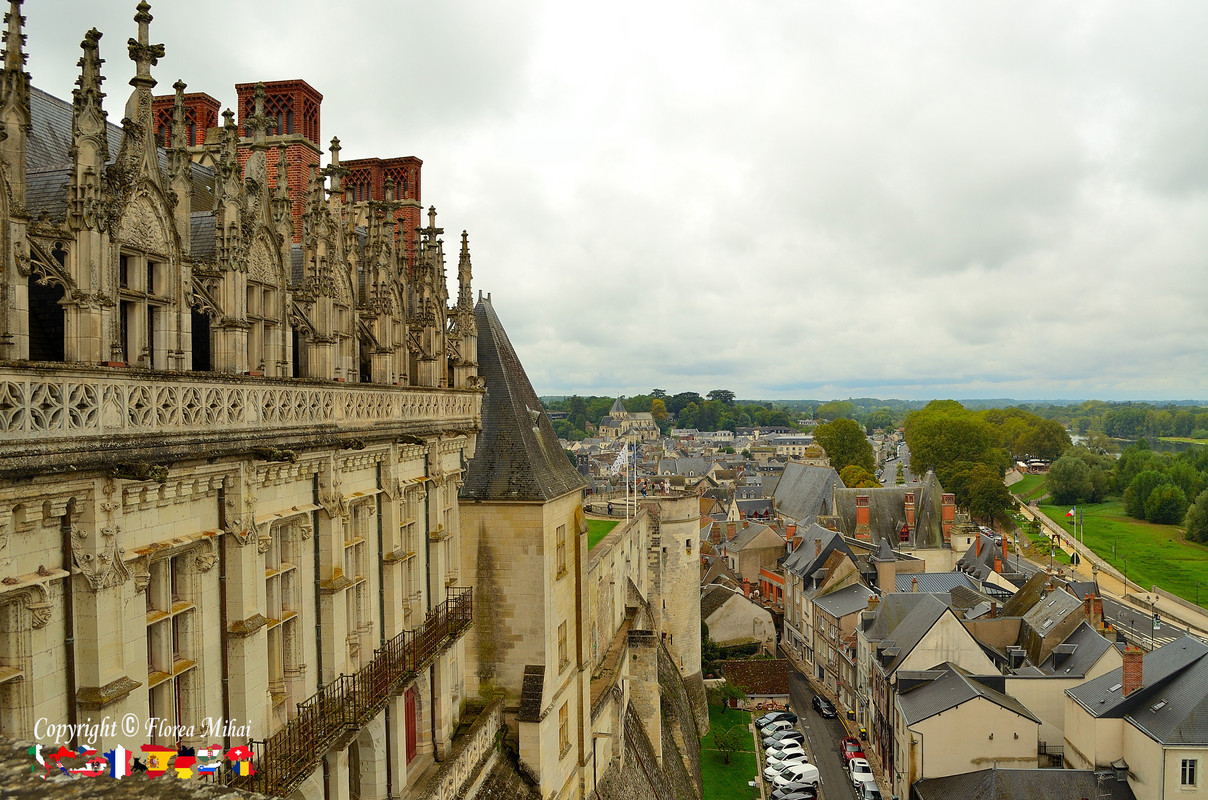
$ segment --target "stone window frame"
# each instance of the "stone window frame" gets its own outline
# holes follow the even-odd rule
[[[174,305],[171,296],[171,278],[168,259],[154,254],[123,246],[118,252],[118,303],[116,324],[118,331],[115,339],[120,345],[124,361],[129,365],[161,370],[168,368],[170,312]]]
[[[399,530],[401,545],[405,553],[405,565],[403,573],[404,587],[404,617],[412,615],[412,607],[419,608],[419,590],[417,586],[416,567],[417,557],[419,521],[418,517],[421,506],[421,494],[418,488],[410,486],[402,491]]]
[[[290,718],[296,713],[296,702],[299,698],[292,697],[290,676],[299,670],[301,661],[300,610],[303,606],[302,582],[299,565],[302,557],[300,527],[306,524],[305,520],[299,519],[290,523],[276,524],[270,530],[264,554],[266,641],[269,691],[274,709],[283,705]]]
[[[246,319],[248,324],[247,343],[249,371],[274,376],[278,374],[278,359],[274,357],[274,350],[281,351],[279,344],[271,341],[283,318],[283,296],[278,286],[248,279],[246,289]]]
[[[558,627],[558,651],[559,671],[561,672],[569,663],[567,621],[563,620]]]
[[[559,743],[560,757],[564,757],[570,749],[569,720],[569,702],[564,702],[559,709]]]
[[[197,570],[189,563],[197,557],[191,550],[177,550],[149,562],[147,584],[145,589],[146,607],[147,680],[148,718],[156,718],[161,726],[197,726],[201,717],[198,657],[201,651],[200,632],[196,602],[199,577]],[[175,745],[174,737],[154,735],[150,744]]]
[[[1198,787],[1199,783],[1198,768],[1198,759],[1192,758],[1185,758],[1181,760],[1180,775],[1180,788],[1191,788]]]
[[[372,658],[372,647],[363,636],[372,628],[374,616],[369,608],[368,587],[368,562],[369,520],[376,512],[376,504],[372,496],[367,496],[350,508],[349,522],[344,525],[344,536],[342,565],[345,577],[351,582],[345,589],[345,595],[347,634],[346,638],[348,659],[354,667],[364,666]]]
[[[29,736],[29,712],[32,707],[32,684],[30,678],[32,672],[31,651],[32,622],[30,612],[23,606],[19,593],[0,599],[0,681],[0,733],[13,738]]]
[[[566,524],[557,525],[555,534],[556,538],[556,580],[561,578],[568,573],[566,553]]]

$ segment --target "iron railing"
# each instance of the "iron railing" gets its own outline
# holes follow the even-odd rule
[[[287,796],[317,767],[326,753],[341,737],[357,731],[380,713],[389,699],[401,693],[407,683],[461,635],[472,624],[473,588],[449,586],[446,590],[446,600],[431,611],[419,628],[404,631],[375,651],[373,660],[356,674],[339,676],[297,707],[297,714],[267,740],[252,742],[254,775],[233,778],[232,785],[241,789],[277,796]]]

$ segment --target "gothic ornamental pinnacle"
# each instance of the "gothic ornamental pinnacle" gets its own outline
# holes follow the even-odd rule
[[[660,558],[659,537],[695,537],[697,495],[653,500],[588,557],[581,479],[566,459],[489,299],[474,305],[468,232],[462,231],[454,303],[434,204],[422,220],[422,162],[414,156],[342,160],[339,138],[320,148],[322,95],[303,79],[240,83],[235,106],[224,111],[197,74],[157,97],[154,72],[170,65],[164,44],[153,44],[151,6],[138,3],[128,49],[134,76],[119,127],[105,117],[100,31],[85,32],[70,102],[31,87],[25,67],[22,2],[9,0],[0,84],[0,491],[0,735],[34,742],[40,719],[96,734],[53,746],[115,750],[210,748],[250,753],[253,770],[220,769],[219,782],[278,797],[424,798],[453,796],[700,798],[699,772],[673,742],[697,742],[706,723],[700,670],[696,559],[681,547]],[[138,720],[135,734],[106,721]],[[214,742],[205,721],[221,721]]]

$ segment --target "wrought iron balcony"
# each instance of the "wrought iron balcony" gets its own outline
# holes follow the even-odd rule
[[[354,734],[381,712],[389,699],[401,693],[409,682],[438,655],[455,642],[473,622],[473,588],[446,588],[446,600],[431,611],[419,628],[404,631],[375,651],[373,661],[354,675],[342,675],[298,706],[298,714],[267,740],[251,742],[255,774],[233,779],[232,785],[241,789],[277,796],[287,796],[319,765],[326,752],[344,737]]]

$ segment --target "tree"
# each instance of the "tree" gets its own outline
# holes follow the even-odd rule
[[[704,400],[697,392],[684,392],[677,394],[670,398],[665,398],[668,411],[672,414],[678,416],[682,410],[690,404],[695,404],[699,406]]]
[[[1093,489],[1091,469],[1086,462],[1068,453],[1060,458],[1051,465],[1046,482],[1048,488],[1054,502],[1063,505],[1074,503],[1091,496]]]
[[[650,395],[655,398],[660,399],[666,399],[668,396],[665,390],[660,388],[656,388],[651,390]]]
[[[1176,524],[1184,519],[1188,508],[1188,501],[1182,489],[1172,483],[1165,483],[1155,487],[1150,493],[1144,504],[1145,519],[1150,522],[1162,524]]]
[[[746,732],[737,725],[733,725],[725,728],[713,731],[713,739],[715,748],[719,751],[724,764],[730,765],[733,753],[740,748],[742,740],[742,735]],[[723,703],[722,710],[727,707]]]
[[[1129,484],[1123,495],[1123,500],[1126,512],[1130,516],[1139,519],[1147,519],[1146,512],[1146,504],[1151,493],[1159,486],[1170,483],[1169,478],[1162,472],[1155,470],[1146,470],[1136,475]]]
[[[1057,458],[1071,446],[1071,440],[1064,427],[1055,420],[1038,419],[1037,423],[1026,430],[1017,441],[1014,454],[1018,456],[1028,456],[1050,461]]]
[[[854,418],[856,410],[855,404],[850,401],[831,401],[818,406],[814,413],[815,417],[820,420],[834,420],[842,418]]]
[[[657,397],[653,399],[650,412],[655,422],[661,426],[669,417],[667,408],[664,400]]]
[[[998,437],[991,424],[954,401],[932,401],[923,409],[907,416],[905,438],[910,449],[912,472],[923,473],[928,470],[940,471],[941,467],[961,461],[977,461],[1001,468],[1008,466],[1009,456],[997,446]]]
[[[1016,506],[1015,500],[999,475],[991,468],[986,465],[978,465],[973,474],[969,483],[967,508],[974,518],[991,520],[1004,515]]]
[[[710,400],[716,400],[726,405],[733,406],[735,399],[735,392],[724,389],[715,389],[708,392],[707,397]]]
[[[1194,503],[1189,507],[1184,519],[1184,524],[1186,528],[1186,538],[1191,541],[1204,543],[1208,541],[1208,488],[1197,496]]]
[[[870,414],[865,424],[866,432],[870,434],[877,430],[885,430],[895,427],[896,421],[893,412],[888,408],[879,408]]]
[[[845,467],[853,464],[860,466],[870,473],[875,469],[875,460],[872,448],[865,435],[863,428],[852,419],[843,418],[818,426],[814,431],[814,439],[826,452],[833,469],[840,471]]]
[[[880,482],[876,479],[875,475],[859,465],[851,464],[840,470],[840,478],[847,488],[877,488],[881,486]]]

